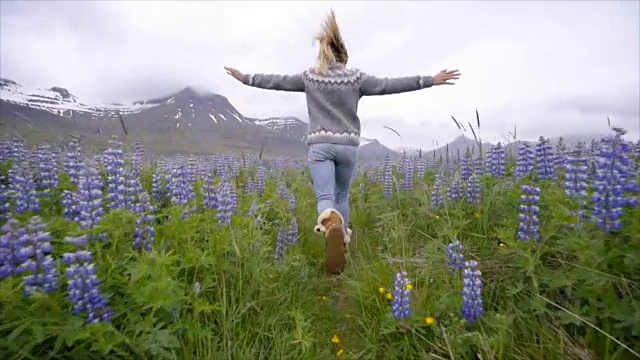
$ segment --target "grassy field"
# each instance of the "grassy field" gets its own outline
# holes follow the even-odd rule
[[[578,204],[565,194],[563,166],[557,167],[555,179],[538,180],[534,174],[514,178],[514,158],[509,161],[504,176],[478,175],[481,188],[479,203],[467,201],[465,181],[459,198],[449,196],[459,169],[443,165],[420,170],[423,159],[409,159],[394,165],[377,164],[361,169],[353,185],[351,197],[351,227],[353,231],[345,274],[336,277],[323,274],[324,240],[312,230],[316,220],[314,196],[305,164],[281,160],[256,165],[256,161],[222,156],[195,159],[183,166],[174,161],[136,166],[131,153],[121,170],[104,159],[94,164],[85,159],[73,169],[80,169],[79,186],[73,183],[74,171],[59,171],[59,180],[48,193],[42,191],[43,161],[30,160],[38,171],[28,173],[26,156],[14,151],[13,159],[4,160],[1,171],[0,213],[5,215],[2,247],[3,275],[0,286],[0,359],[577,359],[634,359],[640,350],[640,207],[630,202],[622,207],[621,228],[608,233],[588,220],[604,207],[593,207],[594,179],[590,173],[585,221],[579,223],[573,214]],[[522,184],[539,188],[539,241],[518,239]],[[24,236],[45,256],[32,257],[44,275],[37,280],[16,269],[30,252],[9,256]],[[18,211],[19,203],[33,203],[33,197],[16,195],[33,185],[10,186],[12,180],[35,172],[40,211]],[[452,269],[451,244],[459,240],[466,265]],[[110,186],[120,175],[131,190],[118,199]],[[86,167],[92,165],[100,170],[93,197],[82,192],[93,181]],[[67,255],[81,248],[90,251],[92,258],[74,262]],[[404,319],[395,318],[391,307],[406,306],[407,294],[411,310]],[[23,230],[36,214],[45,229]],[[434,183],[438,180],[444,201],[434,204]],[[105,210],[100,220],[88,224],[82,214],[97,215],[100,208]],[[464,300],[479,290],[482,301],[463,306]],[[70,239],[88,233],[87,246]],[[483,311],[471,322],[469,306]],[[32,291],[24,283],[42,286],[48,291]],[[404,271],[409,283],[398,284],[398,274]],[[88,313],[105,321],[86,323]],[[3,192],[11,205],[3,210]],[[19,224],[8,225],[9,212]],[[94,264],[80,271],[76,264]],[[481,275],[469,268],[476,262]],[[480,278],[465,280],[471,272]],[[51,246],[44,246],[46,232]]]
[[[251,153],[258,154],[262,148],[263,158],[276,158],[280,157],[297,158],[304,158],[305,154],[301,146],[293,148],[282,146],[276,147],[268,145],[262,147],[261,143],[249,139],[221,138],[214,141],[202,142],[186,131],[176,132],[160,135],[141,132],[132,132],[126,135],[121,130],[115,133],[98,133],[86,131],[76,131],[72,132],[23,122],[9,121],[5,119],[0,119],[0,139],[5,138],[9,139],[15,134],[19,134],[27,146],[36,146],[42,143],[65,145],[73,137],[82,141],[84,152],[98,153],[107,149],[114,140],[120,142],[124,148],[132,149],[137,141],[141,141],[147,151],[162,156],[174,156],[178,154],[187,154],[202,155],[214,153],[220,153],[233,154],[239,156],[245,153]]]

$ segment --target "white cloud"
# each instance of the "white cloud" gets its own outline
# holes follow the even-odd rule
[[[360,107],[364,135],[376,137],[390,146],[432,146],[433,141],[444,143],[459,134],[449,115],[466,122],[474,119],[475,108],[480,112],[485,139],[498,139],[516,124],[522,137],[593,132],[601,132],[607,114],[637,138],[640,113],[640,47],[640,5],[636,2],[369,2],[167,2],[70,2],[66,3],[2,2],[0,34],[0,75],[35,86],[64,86],[83,99],[107,102],[121,102],[164,95],[187,85],[202,86],[227,96],[240,111],[249,116],[296,115],[307,119],[303,94],[272,92],[245,87],[226,76],[222,66],[229,65],[246,72],[289,73],[303,70],[314,62],[316,54],[311,42],[329,8],[334,7],[350,52],[350,65],[380,76],[430,75],[444,68],[459,68],[463,74],[458,84],[398,95],[364,98]],[[382,126],[389,125],[403,134],[402,140]]]

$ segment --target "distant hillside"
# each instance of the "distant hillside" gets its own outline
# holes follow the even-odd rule
[[[246,151],[258,152],[262,149],[263,153],[293,157],[305,157],[307,153],[306,139],[309,124],[295,117],[276,117],[260,119],[246,117],[223,96],[212,92],[204,93],[188,87],[169,95],[153,99],[136,101],[131,104],[87,104],[63,87],[41,88],[27,88],[12,80],[0,79],[0,137],[16,132],[39,141],[63,141],[71,135],[90,141],[97,146],[101,146],[114,136],[124,143],[140,136],[145,147],[153,151],[207,153],[221,151],[241,152]],[[376,140],[371,144],[365,138],[359,152],[363,159],[375,159],[390,150]]]

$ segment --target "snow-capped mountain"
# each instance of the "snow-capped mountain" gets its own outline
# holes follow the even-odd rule
[[[305,122],[295,117],[274,117],[270,118],[264,119],[247,118],[245,119],[257,125],[263,126],[273,132],[285,134],[291,137],[300,139],[300,141],[306,141],[308,129],[308,123]]]
[[[263,147],[278,152],[283,148],[287,154],[300,153],[306,149],[305,139],[306,124],[294,118],[287,118],[288,126],[274,126],[278,119],[247,119],[224,96],[213,93],[202,93],[188,87],[178,92],[161,98],[139,101],[129,104],[105,104],[97,105],[84,102],[67,90],[61,87],[43,88],[28,88],[12,80],[0,79],[0,124],[15,125],[1,127],[10,131],[26,131],[30,128],[42,128],[49,132],[89,134],[104,136],[140,136],[144,142],[151,142],[159,146],[175,146],[180,143],[180,148],[196,148],[200,151],[212,151],[228,147],[258,149]]]
[[[64,116],[70,116],[72,111],[83,113],[89,113],[98,116],[110,116],[118,113],[125,114],[139,112],[151,106],[143,103],[134,104],[127,106],[120,104],[111,104],[91,105],[83,103],[66,89],[61,87],[53,87],[48,89],[38,88],[27,88],[12,80],[0,78],[0,100],[16,105],[27,106],[32,108],[47,111],[55,115]]]
[[[9,135],[5,132],[26,132],[32,129],[44,129],[45,134],[58,134],[58,138],[73,134],[107,137],[116,136],[123,138],[139,136],[147,146],[207,152],[231,148],[246,149],[261,149],[294,156],[302,156],[306,153],[307,123],[295,117],[276,117],[260,119],[246,117],[223,96],[215,93],[206,93],[187,87],[175,93],[160,98],[137,101],[130,104],[90,104],[81,100],[63,87],[39,88],[28,88],[12,80],[0,79],[0,123],[2,131],[1,135]],[[374,139],[361,138],[360,154],[363,159],[378,158],[391,151]]]

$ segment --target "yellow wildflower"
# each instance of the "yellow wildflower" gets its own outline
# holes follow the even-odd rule
[[[378,291],[380,294],[384,294],[385,293],[385,289],[383,287],[379,287],[378,290]]]
[[[344,349],[339,349],[336,354],[337,357],[339,357],[343,355],[344,353]]]
[[[433,325],[435,323],[435,319],[433,317],[429,316],[428,316],[424,318],[426,325]]]
[[[412,284],[407,284],[406,287],[407,290],[412,290],[413,288]]]
[[[504,247],[507,245],[504,243],[500,242],[499,245],[499,247]]]
[[[388,300],[392,300],[393,299],[393,295],[391,293],[387,293],[386,296],[386,297]]]
[[[340,340],[337,334],[334,334],[332,338],[331,337],[331,342],[335,344],[339,344],[340,342]]]
[[[319,299],[323,300],[327,300],[327,296],[323,295],[319,297],[321,298]]]
[[[436,220],[440,219],[440,216],[436,215],[435,214],[435,218]]]
[[[476,213],[474,214],[477,219],[481,218],[481,214],[480,213]]]

